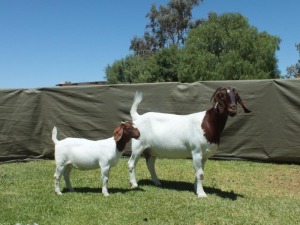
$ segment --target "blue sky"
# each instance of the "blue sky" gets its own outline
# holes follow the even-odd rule
[[[0,40],[0,88],[28,88],[51,87],[64,81],[79,82],[84,82],[105,80],[105,66],[132,53],[129,51],[130,41],[135,35],[142,36],[148,21],[145,16],[150,10],[152,3],[159,5],[167,5],[167,0],[154,1],[146,0],[116,0],[112,1],[106,0],[0,0],[0,27],[1,31]],[[299,12],[300,0],[279,1],[265,0],[205,0],[193,11],[194,18],[207,18],[208,13],[213,11],[219,14],[227,12],[239,12],[248,18],[250,25],[257,27],[260,32],[265,31],[272,35],[279,36],[282,40],[279,50],[276,54],[279,61],[278,66],[284,75],[287,67],[296,63],[299,57],[294,44],[300,43],[300,31],[299,26],[300,16]]]

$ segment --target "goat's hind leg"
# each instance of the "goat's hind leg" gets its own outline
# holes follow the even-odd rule
[[[73,190],[70,179],[70,174],[72,169],[72,165],[68,165],[65,167],[64,174],[64,178],[66,185],[66,186],[70,192],[74,192],[74,188]]]
[[[54,176],[54,183],[55,193],[59,195],[63,195],[62,194],[60,190],[60,179],[64,171],[64,165],[60,165],[58,162],[56,165],[56,170]]]
[[[149,152],[145,151],[144,154],[143,154],[146,160],[146,164],[151,176],[151,178],[155,185],[160,186],[161,184],[161,183],[158,178],[156,173],[155,166],[156,157],[151,156]]]

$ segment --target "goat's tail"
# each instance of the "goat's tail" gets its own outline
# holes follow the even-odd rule
[[[137,108],[139,104],[142,100],[142,93],[138,91],[136,91],[134,99],[130,112],[132,118],[132,122],[133,121],[137,120],[140,115],[137,112]]]
[[[56,144],[59,142],[57,138],[57,129],[54,125],[54,127],[52,131],[52,139],[55,145]]]

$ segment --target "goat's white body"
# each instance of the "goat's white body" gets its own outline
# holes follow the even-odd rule
[[[67,138],[58,142],[55,147],[55,159],[61,163],[63,162],[66,165],[70,164],[77,169],[84,170],[88,170],[100,168],[100,164],[108,164],[114,167],[121,156],[123,154],[116,149],[116,143],[112,137],[107,139],[95,141],[85,139],[77,138]]]
[[[192,150],[203,150],[205,157],[210,151],[213,155],[213,150],[215,150],[215,145],[210,145],[205,138],[203,129],[201,127],[201,122],[206,112],[202,112],[186,115],[179,115],[149,112],[142,115],[134,122],[140,131],[141,135],[139,140],[133,140],[133,145],[139,145],[143,146],[143,149],[147,149],[151,155],[155,157],[172,158],[187,158],[192,156]]]
[[[58,141],[56,137],[57,135],[57,131],[55,127],[52,132],[52,138],[55,144],[55,151],[56,171],[54,176],[55,178],[55,192],[58,194],[62,194],[60,190],[59,183],[62,174],[63,174],[67,187],[70,191],[73,191],[69,177],[72,167],[81,170],[90,170],[94,169],[101,168],[102,186],[102,192],[105,196],[109,195],[107,189],[107,184],[109,173],[109,169],[117,164],[118,161],[122,154],[122,152],[117,149],[115,141],[113,137],[107,139],[95,141],[79,138],[67,138],[63,140]]]
[[[142,99],[141,95],[136,94],[134,102],[131,109],[132,120],[140,132],[140,136],[139,140],[132,140],[132,154],[128,162],[130,175],[130,182],[133,188],[138,186],[136,181],[134,168],[141,154],[146,150],[149,158],[147,160],[147,166],[151,175],[152,179],[156,185],[161,185],[157,177],[154,166],[156,157],[173,158],[185,158],[192,157],[196,175],[195,186],[198,197],[206,197],[202,184],[204,165],[208,157],[212,155],[216,152],[218,145],[209,143],[204,135],[204,131],[201,126],[201,124],[204,118],[206,111],[185,115],[177,115],[151,112],[140,115],[137,112],[137,107]]]

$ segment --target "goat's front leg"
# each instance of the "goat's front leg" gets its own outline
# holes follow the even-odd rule
[[[109,178],[109,174],[110,166],[106,165],[108,166],[101,166],[101,170],[102,186],[102,194],[105,196],[109,196],[109,195],[107,187],[108,180]]]
[[[107,190],[107,185],[109,177],[109,173],[110,167],[109,165],[105,166],[101,166],[101,170],[102,186],[102,194],[105,196],[109,196],[108,189]]]
[[[195,171],[195,190],[198,197],[207,197],[206,193],[204,191],[202,182],[204,177],[204,173],[202,165],[202,154],[198,151],[200,150],[196,150],[192,152],[193,163]]]
[[[156,184],[154,185],[160,186],[161,184],[161,183],[158,178],[155,170],[155,164],[156,158],[147,153],[144,154],[144,155],[146,159],[146,164],[149,171],[150,172],[152,181]]]

